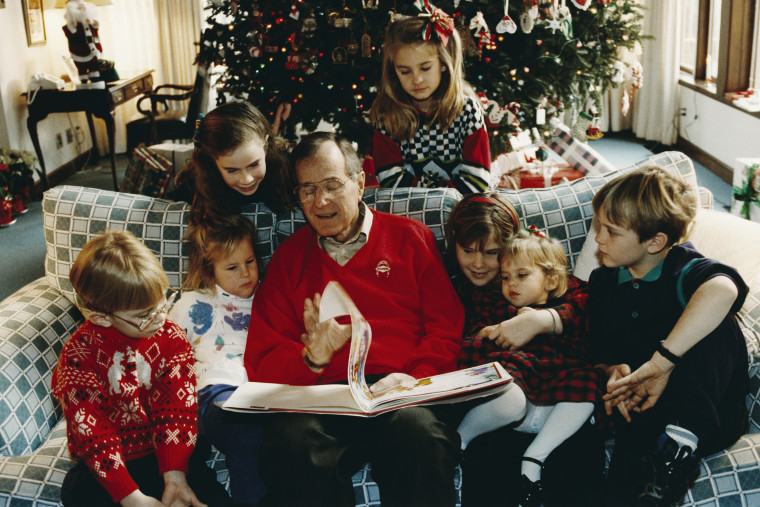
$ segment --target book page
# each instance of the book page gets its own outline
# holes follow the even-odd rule
[[[351,341],[348,365],[348,379],[350,391],[359,407],[364,411],[368,411],[371,404],[372,395],[366,383],[365,376],[365,367],[367,356],[371,342],[371,328],[351,299],[342,287],[337,281],[330,281],[323,291],[320,304],[319,321],[323,322],[329,319],[345,315],[349,315],[351,319]]]

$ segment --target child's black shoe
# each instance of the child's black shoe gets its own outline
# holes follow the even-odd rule
[[[536,481],[532,481],[522,474],[520,481],[520,493],[518,505],[520,507],[541,507],[543,489],[541,480]]]
[[[687,492],[694,484],[699,474],[699,460],[692,452],[692,448],[686,445],[681,446],[669,436],[663,435],[660,440],[657,451],[651,453],[643,460],[640,486],[637,505],[664,506],[679,506]]]

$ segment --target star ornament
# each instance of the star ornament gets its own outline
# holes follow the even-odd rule
[[[557,30],[561,30],[561,22],[559,19],[555,18],[553,19],[547,20],[548,28],[552,30],[552,33],[556,33]]]

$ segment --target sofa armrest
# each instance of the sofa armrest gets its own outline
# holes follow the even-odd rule
[[[83,322],[83,317],[76,307],[43,277],[20,289],[0,303],[0,455],[17,456],[30,454],[46,439],[51,429],[61,418],[59,406],[50,392],[51,377],[64,343]]]

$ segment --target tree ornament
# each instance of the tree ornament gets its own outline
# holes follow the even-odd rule
[[[613,65],[613,71],[611,79],[612,82],[618,84],[622,83],[625,79],[626,67],[624,63],[620,60],[616,60]]]
[[[358,53],[359,47],[357,40],[352,38],[347,44],[347,51],[350,55],[354,55]]]
[[[594,117],[584,111],[582,111],[578,116],[574,125],[571,130],[571,135],[579,141],[586,142],[586,133]]]
[[[301,28],[301,32],[305,38],[310,39],[314,36],[318,27],[317,21],[312,10],[302,22]]]
[[[562,24],[560,20],[556,18],[553,18],[546,21],[548,29],[551,29],[553,34],[558,30],[562,31]]]
[[[362,0],[362,5],[364,9],[371,9],[373,10],[378,8],[379,4],[379,0]]]
[[[340,12],[334,11],[328,14],[327,18],[328,24],[333,25],[331,26],[339,27],[340,24],[343,24],[339,21],[341,18]]]
[[[299,52],[292,51],[288,53],[286,62],[285,67],[288,70],[297,70],[301,68],[302,60],[302,56]]]
[[[574,6],[579,9],[584,11],[588,9],[592,1],[593,0],[571,0]]]
[[[492,36],[481,11],[478,11],[476,15],[471,20],[469,24],[469,29],[474,32],[474,36],[478,41],[477,52],[479,56],[482,56],[482,49],[492,42]]]
[[[300,16],[300,12],[297,7],[295,3],[291,3],[291,9],[289,15],[289,17],[296,21],[299,20]]]
[[[539,4],[538,7],[540,14],[543,19],[554,19],[557,12],[557,0],[548,0],[550,1],[545,1]]]
[[[534,27],[534,18],[529,11],[524,11],[520,16],[520,23],[522,31],[527,34],[531,33]]]
[[[361,56],[364,58],[371,58],[372,54],[371,49],[371,37],[366,33],[361,36]]]
[[[338,64],[346,64],[348,61],[348,54],[345,48],[341,47],[337,47],[333,49],[331,56],[333,63]]]
[[[508,14],[508,7],[509,1],[505,0],[504,5],[504,17],[500,20],[495,29],[497,33],[508,33],[512,34],[516,32],[517,28],[516,24]]]

